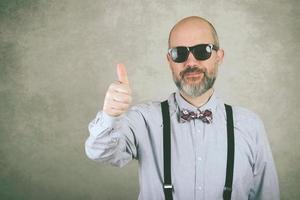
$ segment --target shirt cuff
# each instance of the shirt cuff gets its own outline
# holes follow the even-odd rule
[[[91,135],[95,137],[97,137],[103,134],[111,132],[114,129],[116,129],[121,118],[121,116],[117,117],[110,116],[103,111],[99,111],[96,116],[96,117],[89,125],[89,130]]]
[[[106,125],[110,127],[114,127],[115,124],[120,120],[120,116],[118,117],[114,117],[107,114],[103,111],[100,111],[99,113],[98,111],[97,118],[99,114],[100,118],[100,120],[103,125]]]

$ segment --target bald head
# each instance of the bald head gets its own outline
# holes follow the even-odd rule
[[[217,46],[219,47],[219,42],[216,30],[215,29],[211,23],[205,19],[197,16],[192,16],[183,19],[176,23],[172,29],[171,29],[168,42],[169,48],[172,47],[181,45],[192,46],[186,43],[197,43],[197,41],[201,40],[209,42],[211,42]]]

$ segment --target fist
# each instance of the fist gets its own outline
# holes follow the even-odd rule
[[[131,90],[129,86],[129,83],[125,66],[123,64],[119,64],[118,63],[117,68],[118,81],[115,82],[111,84],[110,85],[106,93],[104,101],[103,110],[104,112],[110,116],[115,117],[119,116],[127,111],[132,101]]]

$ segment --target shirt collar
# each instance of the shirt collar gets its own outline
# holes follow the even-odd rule
[[[210,109],[214,116],[215,111],[216,113],[217,103],[218,105],[217,99],[217,95],[214,89],[212,94],[206,103],[199,107],[197,107],[191,104],[184,99],[181,95],[179,90],[177,90],[174,94],[174,103],[175,107],[171,110],[171,115],[175,114],[176,112],[178,120],[179,120],[180,115],[180,111],[183,109],[187,109],[195,112],[198,110],[205,111],[203,110]]]

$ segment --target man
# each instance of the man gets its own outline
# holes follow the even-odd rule
[[[218,36],[213,26],[203,18],[193,16],[180,20],[172,29],[169,36],[169,49],[167,57],[174,81],[179,89],[168,97],[167,104],[170,109],[163,110],[161,103],[154,101],[129,108],[132,99],[130,87],[125,67],[122,63],[117,66],[118,81],[110,85],[105,97],[103,108],[89,125],[90,136],[86,141],[85,147],[87,156],[93,160],[110,163],[117,166],[123,166],[133,159],[139,160],[139,166],[140,200],[160,200],[164,199],[185,200],[204,199],[209,200],[224,199],[244,200],[249,199],[279,199],[279,190],[276,170],[262,121],[256,114],[244,108],[233,106],[232,110],[233,116],[228,113],[221,99],[217,98],[213,88],[219,65],[223,62],[224,50],[219,48]],[[162,137],[166,132],[170,132],[170,155],[166,153],[168,136]],[[224,187],[224,182],[233,178],[232,184]],[[227,129],[231,123],[229,119],[233,117],[233,130]],[[232,143],[234,144],[234,153],[227,151]],[[171,116],[163,118],[162,112],[167,113]],[[234,135],[234,139],[227,138],[230,134]],[[170,172],[170,182],[166,179]],[[227,170],[233,170],[233,176]]]

